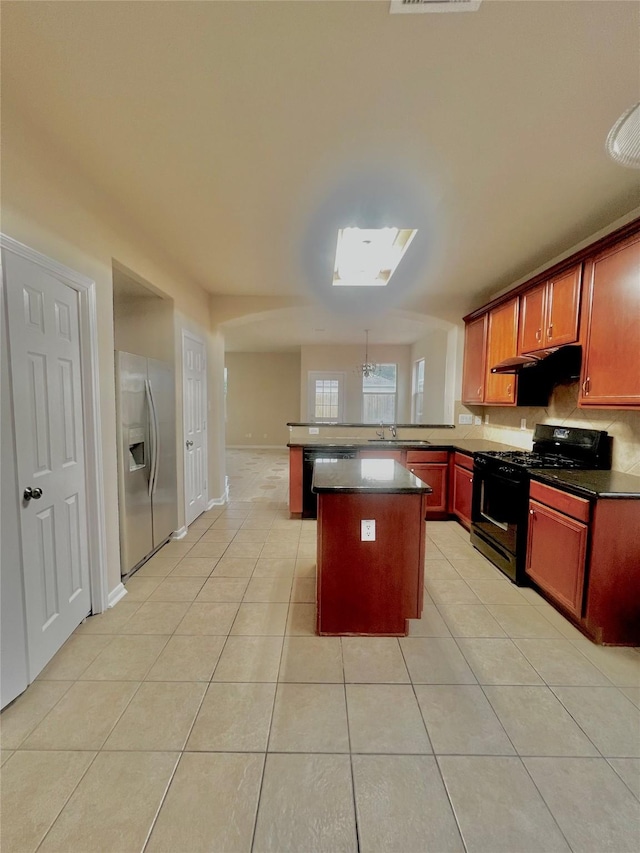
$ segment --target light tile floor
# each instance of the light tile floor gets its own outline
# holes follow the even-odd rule
[[[27,692],[2,714],[2,851],[126,852],[267,851],[298,853],[457,851],[637,851],[640,847],[640,655],[637,650],[595,647],[531,590],[515,588],[469,545],[467,532],[455,523],[428,523],[425,609],[407,638],[321,638],[314,635],[315,522],[289,520],[286,506],[288,469],[286,452],[229,451],[231,502],[200,517],[183,540],[166,545],[127,585],[129,595],[113,609],[82,624]]]

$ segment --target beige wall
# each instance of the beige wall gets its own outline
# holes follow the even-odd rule
[[[424,358],[425,362],[424,387],[424,398],[422,422],[428,424],[440,424],[449,423],[451,419],[451,413],[447,411],[446,401],[448,350],[448,332],[440,329],[434,329],[426,336],[411,347],[411,371],[413,375],[413,366],[418,359]]]
[[[309,371],[343,372],[345,376],[345,422],[357,423],[362,421],[362,379],[356,368],[364,361],[365,349],[363,345],[351,346],[301,346],[300,407],[300,421],[309,421],[308,402],[308,375]],[[369,359],[379,363],[396,363],[398,367],[397,422],[409,422],[411,412],[411,347],[407,345],[369,345]]]
[[[300,353],[249,353],[233,352],[226,354],[227,382],[226,446],[257,445],[286,445],[289,439],[287,422],[297,420],[300,409]]]
[[[99,323],[98,346],[106,534],[108,571],[107,586],[110,591],[120,583],[113,351],[114,347],[112,266],[114,258],[171,297],[175,304],[174,330],[177,373],[181,373],[181,328],[190,328],[207,341],[210,360],[208,367],[210,400],[209,497],[223,496],[224,458],[221,437],[223,430],[222,394],[223,348],[220,337],[209,333],[209,297],[201,287],[186,278],[175,268],[165,250],[127,218],[127,213],[108,194],[89,182],[76,169],[8,99],[3,98],[2,124],[2,229],[4,233],[88,277],[95,280]],[[178,465],[179,523],[184,524],[183,469]],[[179,393],[177,403],[177,442],[181,450],[183,441],[181,407],[182,401]]]
[[[174,333],[174,317],[173,300],[152,296],[132,298],[114,298],[114,349],[128,352],[174,364],[175,356]]]

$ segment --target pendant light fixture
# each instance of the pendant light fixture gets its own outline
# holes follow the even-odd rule
[[[357,370],[363,377],[368,378],[377,374],[380,367],[376,363],[369,360],[368,351],[368,336],[369,330],[365,329],[366,342],[365,345],[365,355],[364,362],[358,366]]]

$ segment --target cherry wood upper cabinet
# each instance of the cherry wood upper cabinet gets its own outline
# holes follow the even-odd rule
[[[506,359],[517,356],[519,300],[515,297],[490,310],[488,316],[486,371],[485,392],[484,402],[488,404],[515,405],[516,396],[515,392],[517,378],[512,374],[491,374],[491,367]]]
[[[586,286],[583,319],[586,331],[579,406],[624,407],[640,406],[640,233],[599,253],[587,263],[585,273]]]
[[[582,265],[580,264],[533,288],[521,295],[520,309],[521,313],[520,324],[519,354],[535,352],[541,349],[575,343],[578,339]]]
[[[462,391],[462,402],[466,404],[478,404],[484,401],[486,363],[486,343],[488,319],[488,313],[466,324],[465,331],[465,340]]]

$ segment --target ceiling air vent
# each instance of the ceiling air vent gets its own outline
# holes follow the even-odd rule
[[[483,0],[391,0],[390,9],[390,14],[407,14],[461,12],[466,12],[477,11],[482,1]]]

